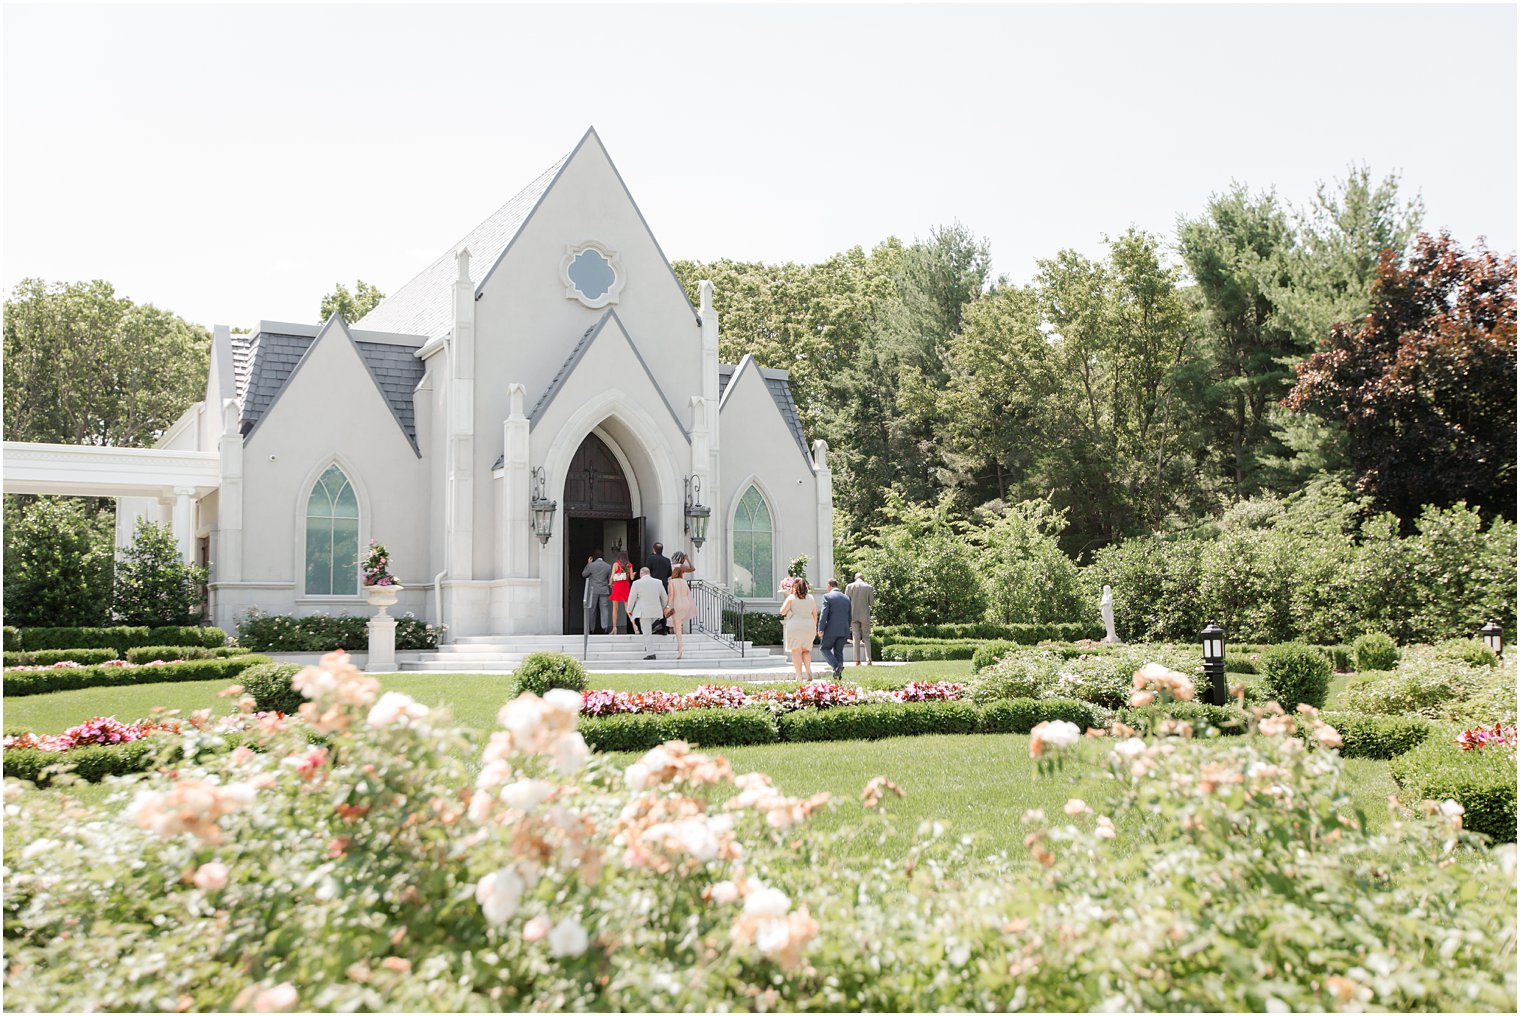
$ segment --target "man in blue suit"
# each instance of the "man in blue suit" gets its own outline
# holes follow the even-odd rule
[[[843,677],[844,649],[850,635],[851,613],[851,602],[834,578],[827,582],[827,591],[823,599],[819,614],[819,635],[822,641],[822,650],[836,680]]]

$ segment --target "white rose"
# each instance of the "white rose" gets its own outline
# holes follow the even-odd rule
[[[1440,806],[1440,810],[1443,815],[1449,818],[1454,818],[1459,817],[1465,814],[1465,807],[1453,799],[1447,798]]]
[[[1084,801],[1080,799],[1071,799],[1063,806],[1063,811],[1067,816],[1074,817],[1086,813],[1089,809]]]
[[[750,893],[745,902],[743,914],[763,917],[784,917],[790,909],[790,898],[776,888],[760,887]]]
[[[1144,741],[1137,737],[1133,737],[1114,743],[1113,751],[1125,759],[1132,759],[1144,751],[1146,746]]]
[[[374,727],[385,727],[404,721],[408,723],[424,719],[429,713],[428,707],[422,705],[403,693],[393,691],[384,693],[370,711],[367,717],[367,724]]]
[[[567,712],[572,716],[579,716],[584,704],[583,696],[578,692],[572,690],[560,688],[555,688],[547,691],[543,699],[545,704],[554,709]]]
[[[726,880],[713,885],[710,890],[710,897],[713,902],[726,905],[735,902],[738,898],[738,888],[732,881]]]
[[[755,945],[765,955],[775,955],[785,950],[790,940],[790,925],[785,919],[766,919],[758,922],[755,928]]]
[[[500,800],[509,807],[525,812],[533,810],[547,797],[552,788],[551,784],[543,780],[526,779],[516,781],[503,787],[500,793]]]
[[[298,996],[296,990],[290,982],[285,982],[259,992],[255,997],[252,1004],[255,1012],[282,1012],[292,1010],[298,1002]]]
[[[641,762],[637,762],[628,766],[624,772],[624,781],[629,788],[635,791],[641,791],[647,784],[650,773],[649,767]]]
[[[552,760],[555,770],[562,776],[571,776],[583,767],[589,759],[590,751],[583,738],[578,732],[569,732],[562,735],[556,739],[552,747]]]
[[[225,887],[229,878],[229,870],[227,866],[219,862],[208,862],[199,866],[192,877],[193,884],[198,888],[207,892],[219,890]]]
[[[485,875],[476,886],[476,898],[489,922],[494,925],[503,924],[513,916],[518,908],[524,887],[524,881],[509,867]]]
[[[1073,723],[1063,720],[1043,721],[1032,733],[1038,734],[1040,738],[1045,744],[1058,748],[1065,748],[1077,744],[1081,738],[1081,730]]]
[[[566,917],[556,924],[549,932],[548,939],[550,955],[556,957],[579,956],[586,951],[588,944],[588,934],[580,923],[572,918]]]
[[[543,724],[544,704],[542,700],[530,693],[526,693],[507,703],[498,713],[498,720],[516,739],[525,740]]]

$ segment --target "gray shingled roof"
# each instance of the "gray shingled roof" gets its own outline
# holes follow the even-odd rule
[[[471,274],[477,283],[488,273],[508,247],[568,158],[568,154],[557,161],[492,215],[454,244],[430,265],[351,326],[358,329],[439,337],[452,328],[451,287],[457,276],[455,254],[461,248],[468,248],[471,254]]]
[[[239,334],[235,333],[230,336],[233,356],[235,395],[241,404],[248,378],[253,336],[249,334]]]
[[[811,467],[812,459],[794,399],[789,386],[789,374],[784,370],[760,368],[760,373],[773,400]],[[719,386],[720,400],[730,384],[737,369],[737,365],[719,364]]]
[[[241,404],[240,433],[248,436],[263,418],[314,341],[313,336],[260,332],[252,336],[233,336],[234,360],[238,367],[238,393]],[[425,365],[415,357],[412,346],[354,340],[354,344],[369,373],[415,451],[420,454],[416,431],[413,395],[425,372]],[[243,348],[239,354],[239,339]]]

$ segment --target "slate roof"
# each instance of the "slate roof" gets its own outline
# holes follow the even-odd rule
[[[356,329],[425,335],[433,339],[448,332],[452,326],[451,288],[457,276],[455,254],[462,246],[470,250],[472,273],[477,283],[499,260],[569,157],[568,152],[483,222],[450,247],[435,261],[351,326]]]
[[[233,336],[234,363],[240,406],[240,433],[247,436],[262,419],[314,341],[313,336],[261,331],[253,335]],[[413,395],[425,372],[425,364],[416,358],[413,346],[355,340],[354,344],[369,373],[415,451],[420,455],[420,448],[417,441]]]
[[[802,452],[811,466],[812,458],[795,402],[789,387],[789,375],[787,371],[767,368],[759,368],[761,376],[777,407]],[[720,400],[731,382],[737,369],[737,365],[719,364],[719,386]]]

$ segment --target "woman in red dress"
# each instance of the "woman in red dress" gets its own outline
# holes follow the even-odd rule
[[[633,577],[632,566],[622,554],[615,560],[611,577],[611,591],[610,598],[612,606],[612,634],[620,633],[619,615],[626,612],[626,606]]]

